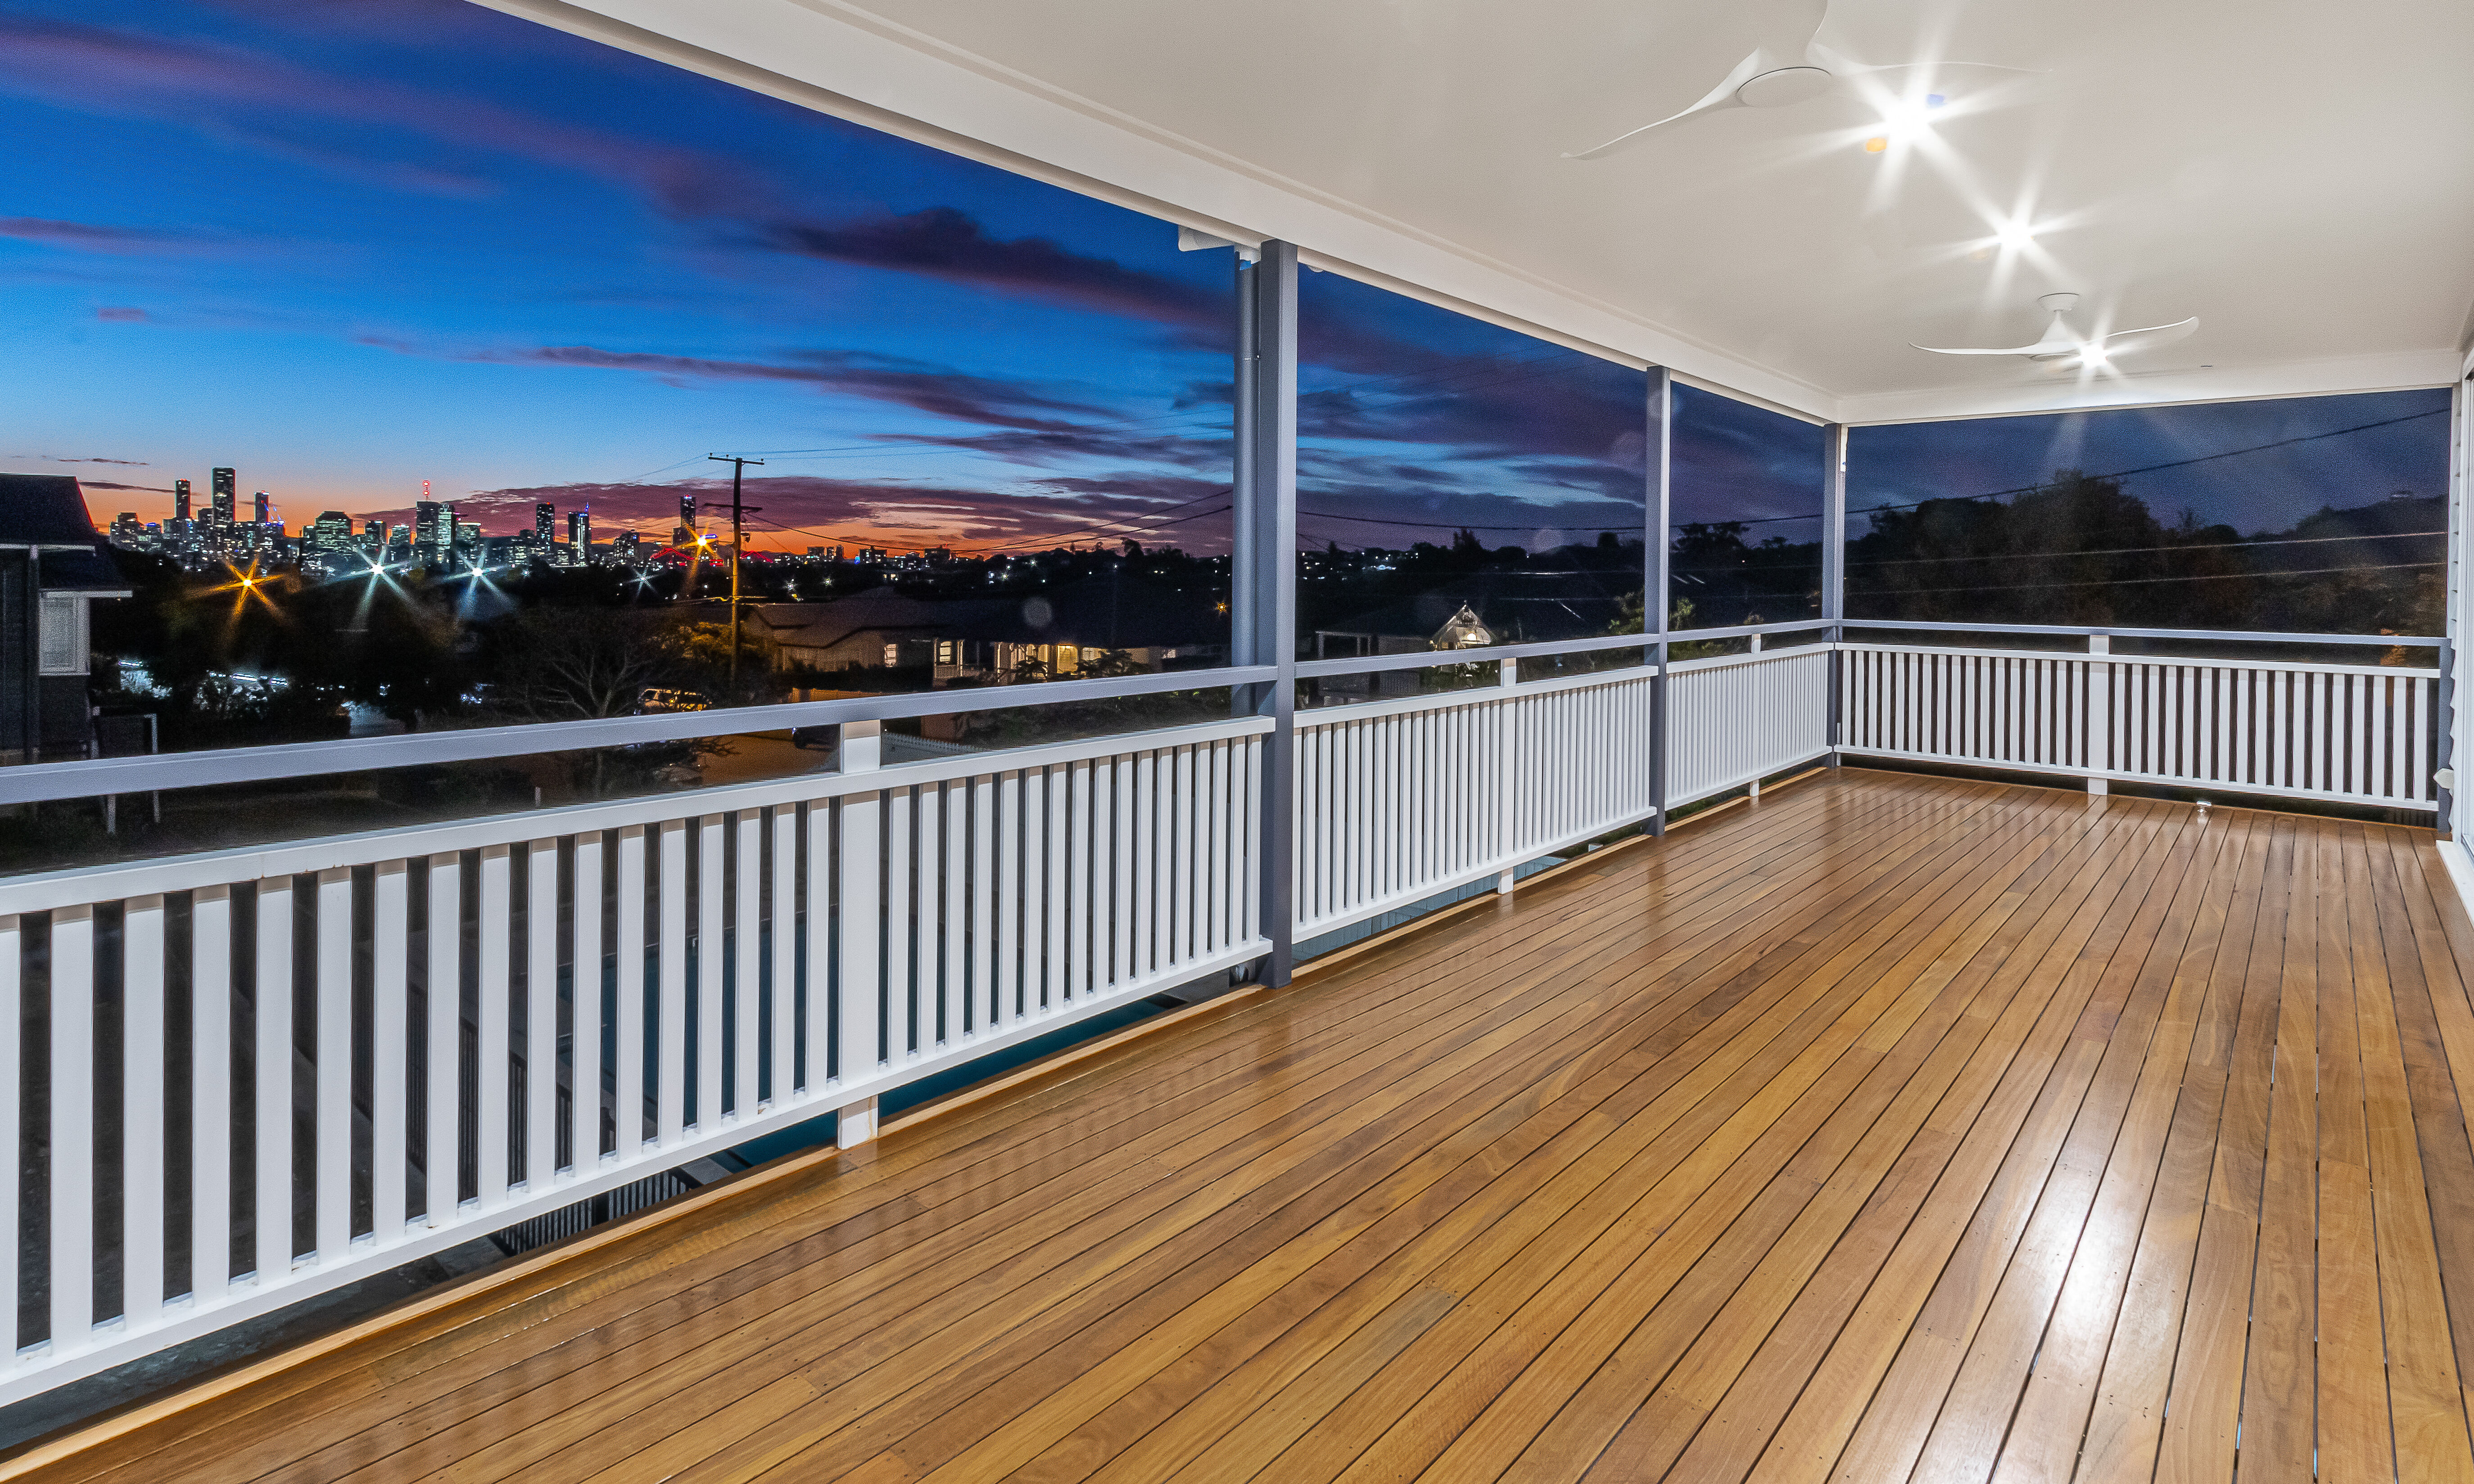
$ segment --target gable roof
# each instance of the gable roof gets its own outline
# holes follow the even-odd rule
[[[0,473],[0,547],[70,546],[92,550],[101,544],[75,476],[44,474]]]

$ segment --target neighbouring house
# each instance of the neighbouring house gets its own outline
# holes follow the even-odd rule
[[[750,605],[745,611],[750,629],[770,640],[781,668],[829,673],[856,669],[925,669],[937,684],[1003,682],[1031,667],[1052,678],[1079,675],[1116,652],[1137,670],[1155,671],[1225,662],[1225,623],[1197,605],[1149,590],[1115,592],[1105,581],[1094,581],[1026,598],[926,600],[880,588],[827,602]],[[1147,642],[1131,644],[1110,642],[1129,629]]]
[[[91,665],[90,605],[97,600],[131,597],[132,590],[103,548],[74,476],[0,473],[0,759],[12,763],[88,756],[94,734],[87,688]]]

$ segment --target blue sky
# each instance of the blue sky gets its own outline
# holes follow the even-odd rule
[[[749,495],[784,545],[854,539],[986,546],[1129,534],[1218,550],[1226,535],[1230,253],[1178,253],[1171,226],[454,0],[45,3],[0,2],[0,100],[18,148],[0,160],[0,275],[10,288],[0,389],[12,412],[0,455],[11,467],[78,472],[97,512],[165,513],[170,481],[230,464],[296,525],[327,508],[400,514],[426,481],[496,530],[528,524],[534,499],[595,507],[598,527],[667,525],[681,490],[710,496],[719,482],[706,452],[763,452]],[[1486,490],[1481,505],[1564,506],[1608,485],[1600,458],[1627,459],[1599,397],[1573,428],[1502,435],[1527,391],[1492,375],[1498,362],[1551,347],[1380,291],[1310,274],[1307,384],[1322,392],[1375,384],[1345,430],[1367,496],[1418,519],[1447,491]],[[1551,380],[1600,388],[1639,373],[1556,351]],[[1479,385],[1473,396],[1402,395],[1404,373],[1423,387]]]
[[[0,0],[0,285],[2,467],[80,475],[97,513],[166,514],[170,481],[230,464],[296,527],[324,509],[402,514],[424,479],[495,530],[528,525],[534,499],[594,507],[598,528],[666,528],[682,491],[709,498],[721,484],[707,452],[763,452],[748,496],[782,545],[858,539],[982,549],[1128,535],[1216,551],[1226,541],[1229,253],[1179,253],[1168,225],[455,0]],[[1490,543],[1540,546],[1638,522],[1640,374],[1339,276],[1303,275],[1301,507],[1308,539],[1399,546],[1472,522]],[[1979,422],[1857,433],[1854,505],[2009,487],[2067,463],[2100,471],[2340,425],[2397,397]],[[2253,527],[2436,481],[2445,419],[2434,419],[2132,486],[2155,503]],[[1819,433],[1796,420],[1686,390],[1676,418],[1676,519],[1763,519],[1757,532],[1808,538],[1819,502]]]

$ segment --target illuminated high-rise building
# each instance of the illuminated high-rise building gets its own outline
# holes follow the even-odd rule
[[[301,559],[303,566],[331,576],[340,575],[353,566],[348,561],[352,546],[352,520],[346,513],[331,510],[323,513],[304,527],[301,541]]]
[[[424,566],[433,566],[443,562],[452,546],[454,516],[452,504],[425,500],[417,502],[415,519],[411,534],[414,562]]]
[[[569,540],[572,565],[590,565],[592,540],[591,518],[588,511],[570,512],[568,519]]]
[[[253,505],[253,524],[262,527],[269,525],[271,498],[267,491],[255,491]]]
[[[693,496],[683,495],[680,500],[680,525],[691,531],[695,523],[697,505]]]
[[[547,502],[536,503],[533,537],[536,553],[546,559],[550,555],[556,540],[555,506]]]
[[[185,522],[191,518],[191,482],[185,479],[176,479],[174,488],[175,497],[174,516],[177,521]]]
[[[214,524],[227,527],[234,523],[236,516],[236,470],[230,467],[216,467],[211,470],[211,503],[210,517]]]

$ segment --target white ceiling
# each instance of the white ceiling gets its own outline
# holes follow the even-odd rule
[[[1921,142],[1867,155],[1881,114],[1858,97],[1709,114],[1595,163],[1559,157],[1690,104],[1753,45],[1761,11],[1739,0],[1566,0],[1550,6],[1488,0],[588,0],[594,17],[552,0],[498,0],[547,20],[661,52],[600,15],[689,43],[691,65],[723,57],[1180,208],[1455,295],[1825,417],[1869,419],[2445,382],[2455,375],[2474,301],[2474,5],[2462,0],[1837,0],[1819,39],[1866,61],[1960,58],[2031,72],[1941,71],[1930,85],[1951,99]],[[2127,328],[2199,315],[2197,335],[2122,362],[2125,376],[2089,387],[2012,360],[1937,358],[1906,344],[2021,345],[2040,332],[2036,295],[2079,291],[2088,323]],[[1996,224],[2025,215],[2037,237],[2024,251],[1991,246]]]

